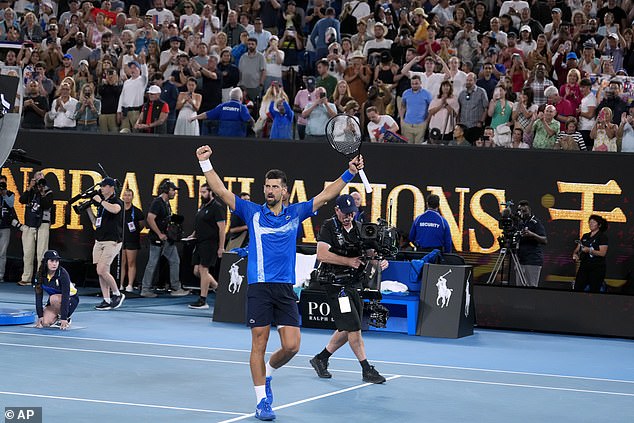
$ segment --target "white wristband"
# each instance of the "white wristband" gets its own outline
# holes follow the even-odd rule
[[[209,159],[208,159],[204,161],[199,161],[200,166],[203,173],[213,170],[213,167]]]

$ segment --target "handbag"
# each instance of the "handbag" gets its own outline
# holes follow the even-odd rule
[[[512,140],[512,131],[510,127],[506,124],[502,124],[495,128],[493,140],[495,145],[499,147],[507,147],[511,144]]]

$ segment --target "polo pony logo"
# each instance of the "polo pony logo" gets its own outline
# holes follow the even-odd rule
[[[228,290],[231,294],[235,294],[239,291],[244,278],[245,277],[239,274],[239,269],[238,264],[245,258],[241,258],[231,265],[228,272],[230,275],[230,282],[228,286]]]
[[[467,275],[465,294],[465,306],[464,313],[465,317],[468,317],[470,312],[470,303],[471,299],[470,290],[470,284],[469,280],[471,276],[471,272],[469,272],[468,277]]]
[[[448,307],[451,296],[453,289],[449,289],[447,286],[447,279],[444,277],[452,272],[451,268],[449,271],[439,277],[437,281],[436,286],[438,290],[437,301],[437,306],[443,308]]]

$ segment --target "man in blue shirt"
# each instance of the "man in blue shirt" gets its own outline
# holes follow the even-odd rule
[[[322,206],[334,199],[363,166],[363,158],[359,156],[350,161],[348,169],[338,179],[309,201],[284,206],[282,198],[288,192],[285,172],[275,169],[266,173],[264,187],[265,204],[259,205],[242,199],[227,189],[209,161],[212,152],[210,146],[202,146],[195,151],[205,177],[212,190],[248,227],[249,235],[247,277],[249,282],[247,297],[247,325],[251,328],[252,344],[250,363],[257,403],[255,417],[261,420],[274,420],[276,415],[271,408],[273,397],[270,384],[273,371],[287,363],[299,351],[300,343],[299,315],[294,292],[295,274],[296,236],[302,221],[312,216]],[[271,324],[277,325],[282,347],[274,352],[266,365],[264,360]]]
[[[416,218],[409,233],[409,239],[421,250],[438,249],[445,253],[452,253],[452,240],[449,225],[445,218],[439,212],[439,204],[440,200],[437,195],[432,194],[427,197],[427,203],[428,209]]]
[[[428,113],[428,109],[432,99],[430,92],[422,88],[422,83],[419,75],[413,75],[411,78],[411,88],[405,91],[402,96],[402,107],[399,113],[401,121],[401,133],[410,143],[417,144],[422,144],[425,139],[425,133],[427,126],[426,121]]]
[[[330,7],[326,9],[326,16],[317,22],[310,35],[310,40],[315,48],[316,50],[316,59],[318,60],[328,55],[328,46],[335,42],[341,43],[340,34],[340,22],[336,19],[334,8]]]
[[[253,124],[255,123],[249,112],[247,107],[241,103],[242,91],[238,86],[230,91],[230,101],[220,104],[213,109],[202,113],[190,118],[190,121],[205,119],[218,122],[218,136],[235,137],[246,137],[247,123]]]

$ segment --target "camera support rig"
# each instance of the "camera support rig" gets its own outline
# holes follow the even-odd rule
[[[513,264],[515,267],[517,276],[522,286],[528,286],[527,278],[520,264],[517,252],[521,236],[521,232],[519,229],[519,212],[514,209],[514,202],[511,200],[500,204],[506,206],[503,211],[499,220],[499,228],[502,229],[502,235],[497,239],[501,248],[489,278],[486,284],[493,284],[500,271],[504,274],[503,269],[507,255],[509,255],[511,262],[508,269],[508,280],[510,283],[510,277]]]

